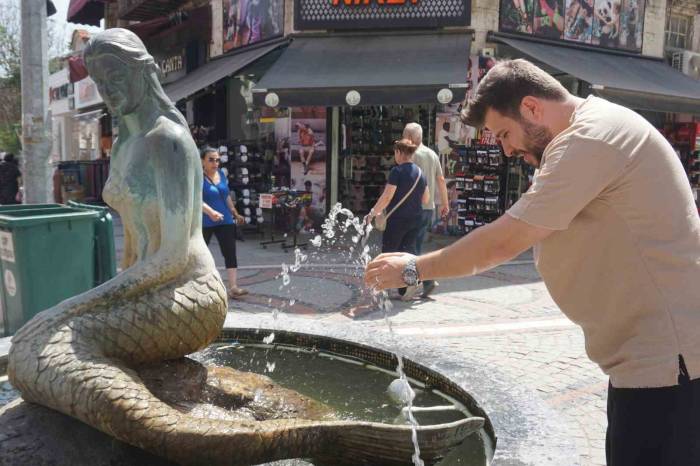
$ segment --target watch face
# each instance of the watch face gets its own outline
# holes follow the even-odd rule
[[[410,265],[405,268],[403,272],[402,277],[407,286],[412,286],[417,284],[417,272],[414,267],[416,266],[411,267]]]

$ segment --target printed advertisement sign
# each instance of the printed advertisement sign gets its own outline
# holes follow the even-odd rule
[[[94,82],[90,77],[87,77],[75,83],[75,91],[74,95],[75,99],[75,108],[79,109],[102,103],[103,101]]]
[[[299,0],[295,0],[295,30],[316,29],[356,29],[379,28],[430,28],[450,26],[470,26],[471,0]]]
[[[501,0],[500,19],[500,31],[526,34],[546,38],[590,44],[603,47],[641,52],[642,47],[645,0]]]
[[[284,185],[295,191],[305,191],[311,193],[310,203],[304,208],[305,220],[304,224],[312,224],[325,216],[326,174],[326,165],[327,149],[326,144],[327,116],[326,107],[294,107],[291,111],[291,115],[285,118],[276,118],[275,123],[275,135],[278,145],[278,154],[279,162],[276,177]],[[286,167],[286,173],[279,168]]]
[[[223,0],[223,52],[279,36],[283,35],[284,11],[284,0]]]

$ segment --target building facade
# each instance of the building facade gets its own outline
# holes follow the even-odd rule
[[[283,189],[310,197],[311,216],[320,216],[338,200],[358,214],[367,212],[381,192],[391,163],[391,142],[399,136],[405,123],[418,120],[424,128],[425,142],[439,153],[450,184],[452,216],[445,221],[436,221],[437,230],[462,235],[502,214],[529,185],[529,169],[505,159],[491,133],[463,126],[458,116],[462,102],[497,59],[524,57],[542,66],[578,96],[596,94],[639,111],[669,137],[687,167],[690,182],[697,189],[696,163],[700,93],[696,61],[700,39],[697,1],[684,0],[418,0],[196,0],[163,3],[146,0],[120,0],[101,3],[106,27],[128,27],[141,37],[164,71],[164,89],[186,116],[198,144],[219,147],[228,169],[229,180],[251,225],[263,218],[258,196]]]

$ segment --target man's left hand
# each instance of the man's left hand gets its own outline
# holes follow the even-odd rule
[[[366,286],[380,290],[392,288],[398,288],[405,287],[406,285],[403,279],[403,272],[406,265],[411,258],[416,256],[406,253],[395,252],[397,253],[389,253],[381,254],[369,263],[366,268],[364,279]]]
[[[442,205],[440,208],[440,213],[439,211],[440,217],[441,219],[445,219],[447,216],[450,210],[448,205]]]

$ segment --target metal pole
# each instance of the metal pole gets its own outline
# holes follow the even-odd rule
[[[330,191],[329,195],[331,208],[338,202],[339,188],[339,162],[340,128],[340,110],[338,106],[332,107],[331,130],[331,160]]]
[[[22,106],[22,155],[24,190],[24,202],[29,204],[50,202],[49,188],[51,179],[49,175],[50,127],[50,119],[48,113],[48,63],[47,40],[47,0],[21,0],[21,80]]]

